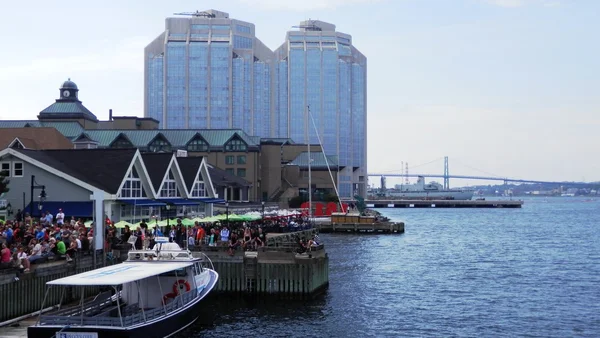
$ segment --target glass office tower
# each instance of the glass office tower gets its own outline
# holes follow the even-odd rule
[[[267,137],[271,136],[273,104],[271,87],[273,52],[255,37],[255,29],[253,24],[229,18],[227,13],[211,10],[203,12],[190,13],[188,17],[166,18],[166,30],[145,48],[145,116],[157,119],[161,127],[169,129],[184,128],[194,129],[209,128],[215,129],[240,128],[252,135]]]
[[[287,32],[286,42],[275,51],[274,80],[275,119],[276,137],[291,137],[295,142],[317,144],[318,140],[313,121],[326,153],[337,157],[340,168],[338,183],[340,197],[345,198],[352,197],[357,194],[365,197],[367,185],[366,148],[367,144],[366,95],[366,57],[353,47],[351,35],[336,32],[335,25],[315,20],[301,22],[298,31]]]

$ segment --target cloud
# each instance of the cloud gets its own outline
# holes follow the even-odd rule
[[[535,5],[540,4],[544,6],[551,7],[558,6],[561,2],[558,0],[553,0],[555,1],[549,0],[482,0],[493,5],[502,7],[511,8],[520,7],[528,5]]]
[[[385,1],[387,0],[237,0],[242,3],[254,7],[258,7],[265,10],[300,11],[334,9],[346,6],[365,4],[376,3]]]

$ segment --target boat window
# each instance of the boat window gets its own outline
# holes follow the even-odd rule
[[[179,269],[160,274],[161,277],[175,277],[175,276],[179,277],[183,277],[187,276],[187,272],[185,268],[181,268],[183,269]]]

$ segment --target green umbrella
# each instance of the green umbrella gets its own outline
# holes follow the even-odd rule
[[[119,229],[123,229],[127,225],[131,227],[132,225],[131,223],[124,221],[120,221],[116,223],[115,222],[114,226]]]
[[[191,227],[195,225],[195,222],[193,220],[185,218],[186,219],[182,219],[181,223],[185,226],[187,227]]]

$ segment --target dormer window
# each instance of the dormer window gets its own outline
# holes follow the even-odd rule
[[[188,143],[186,150],[190,152],[207,152],[209,147],[207,142],[206,142],[201,139],[197,138]]]
[[[170,144],[165,140],[160,138],[156,138],[155,140],[151,142],[148,146],[148,150],[151,152],[172,152],[172,148]]]
[[[132,143],[124,137],[121,136],[113,142],[110,147],[113,148],[132,148],[134,147]]]
[[[247,151],[247,147],[246,143],[239,139],[235,138],[228,142],[225,146],[225,150],[228,151]]]

